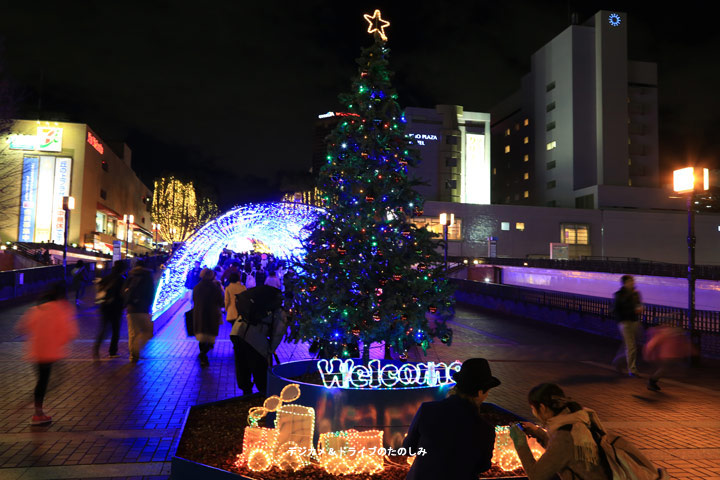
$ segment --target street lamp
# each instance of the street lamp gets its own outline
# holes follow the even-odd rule
[[[444,256],[445,270],[447,273],[448,267],[447,255],[448,253],[448,227],[454,225],[454,213],[449,214],[450,218],[448,223],[448,213],[441,213],[439,217],[440,224],[443,226],[444,246]]]
[[[65,279],[67,279],[67,251],[68,243],[69,221],[69,212],[75,208],[75,201],[74,197],[70,196],[64,196],[63,199],[64,223],[64,239],[63,262],[63,266]]]
[[[687,238],[688,252],[688,328],[690,332],[692,345],[695,347],[693,355],[696,360],[700,350],[700,336],[695,327],[695,247],[696,243],[695,230],[695,209],[694,205],[696,192],[701,191],[705,191],[709,189],[709,171],[706,167],[702,169],[702,185],[694,167],[688,167],[681,169],[675,170],[673,178],[673,187],[676,192],[687,194],[688,226],[688,234]]]
[[[134,216],[131,214],[125,214],[123,218],[126,226],[126,233],[125,231],[126,237],[126,259],[129,255],[129,245],[132,240],[132,225],[134,222]]]

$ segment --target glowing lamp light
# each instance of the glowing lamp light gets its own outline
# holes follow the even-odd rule
[[[63,199],[63,209],[66,210],[74,210],[75,208],[75,201],[74,197],[70,196],[64,196]]]
[[[454,213],[449,214],[449,224],[448,221],[448,214],[446,213],[441,213],[439,217],[440,224],[444,226],[446,225],[451,226],[455,225],[454,224]]]
[[[688,167],[676,170],[673,173],[673,190],[679,193],[687,193],[699,190],[709,190],[709,168],[702,168],[702,188],[699,183],[700,179],[696,172],[694,167]]]

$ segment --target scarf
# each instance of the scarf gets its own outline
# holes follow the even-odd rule
[[[598,450],[598,446],[590,431],[591,427],[604,432],[604,430],[595,411],[588,409],[584,409],[571,413],[568,409],[564,409],[558,414],[547,421],[548,433],[553,436],[560,427],[568,425],[572,425],[571,434],[574,446],[574,460],[595,465],[600,465],[600,459]]]

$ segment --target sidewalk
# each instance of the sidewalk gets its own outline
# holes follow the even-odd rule
[[[0,403],[0,479],[81,478],[167,478],[187,407],[238,395],[228,325],[223,325],[217,344],[210,354],[210,368],[199,368],[197,341],[186,336],[181,312],[147,345],[143,358],[135,365],[128,363],[126,330],[121,336],[120,358],[107,360],[107,341],[102,347],[103,360],[94,363],[91,353],[97,322],[97,310],[87,302],[79,308],[80,338],[73,343],[70,358],[54,366],[45,405],[54,422],[46,427],[29,427],[35,376],[32,366],[22,360],[23,341],[13,333],[14,325],[26,306],[0,311],[0,382],[4,391]],[[539,382],[556,382],[583,405],[596,409],[606,425],[628,436],[659,465],[667,467],[674,479],[720,479],[720,425],[716,407],[720,402],[720,377],[709,367],[690,371],[687,378],[661,381],[662,393],[648,392],[644,380],[622,377],[608,366],[618,345],[615,341],[537,323],[459,307],[454,323],[455,337],[451,348],[437,342],[428,352],[427,360],[449,361],[482,355],[491,361],[494,375],[504,382],[487,399],[530,419],[526,398],[528,389]],[[281,361],[308,359],[306,345],[282,344],[278,352]]]

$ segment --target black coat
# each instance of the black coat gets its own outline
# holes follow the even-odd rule
[[[414,418],[403,444],[406,449],[411,448],[415,454],[422,447],[427,453],[421,456],[417,456],[407,476],[407,480],[477,480],[479,474],[490,468],[495,439],[494,428],[481,419],[474,404],[456,395],[452,395],[445,400],[423,403]]]
[[[636,308],[640,305],[641,301],[639,293],[634,290],[630,290],[624,287],[623,287],[614,294],[614,312],[617,321],[637,321],[639,320]]]
[[[219,327],[222,322],[222,315],[221,310],[224,306],[224,296],[222,288],[218,281],[207,279],[203,279],[194,287],[192,296],[193,304],[193,316],[194,332],[213,336],[217,336],[219,332]]]
[[[127,308],[127,313],[151,313],[151,309],[155,292],[155,287],[152,272],[148,269],[137,266],[130,270],[129,274],[123,286],[123,294]]]

